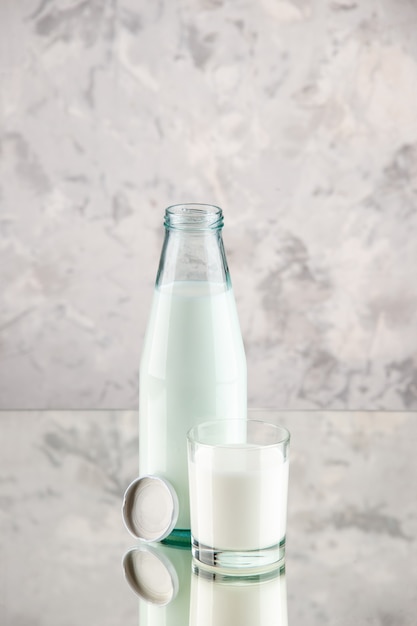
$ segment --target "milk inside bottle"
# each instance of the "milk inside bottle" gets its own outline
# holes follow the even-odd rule
[[[186,434],[191,427],[207,419],[226,418],[245,419],[247,402],[246,381],[246,361],[233,292],[222,239],[223,216],[220,208],[209,205],[188,204],[169,207],[165,214],[165,236],[140,366],[139,425],[139,475],[156,475],[169,480],[178,497],[179,509],[176,525],[169,538],[172,542],[189,541],[190,517],[189,513]]]

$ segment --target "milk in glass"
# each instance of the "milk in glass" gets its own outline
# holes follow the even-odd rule
[[[193,537],[201,546],[209,546],[219,551],[238,550],[244,551],[257,550],[285,544],[287,508],[288,472],[288,458],[284,459],[282,452],[278,448],[265,449],[260,457],[256,447],[246,446],[238,446],[234,449],[231,445],[212,449],[201,447],[196,451],[194,459],[189,466]]]

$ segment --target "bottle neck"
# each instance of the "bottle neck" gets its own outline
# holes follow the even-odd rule
[[[178,205],[167,209],[165,215],[165,237],[155,286],[160,287],[176,282],[199,282],[212,283],[225,289],[230,288],[230,279],[222,237],[223,216],[220,208],[207,205]]]

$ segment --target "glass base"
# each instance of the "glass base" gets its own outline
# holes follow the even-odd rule
[[[222,570],[229,575],[244,576],[274,570],[284,563],[285,553],[285,537],[279,544],[261,549],[244,551],[230,550],[221,550],[209,547],[201,544],[192,536],[192,555],[204,569],[214,572]]]
[[[194,559],[192,562],[192,570],[193,574],[210,581],[235,584],[238,582],[245,584],[250,584],[256,582],[262,582],[273,579],[285,573],[285,558],[275,564],[258,570],[252,571],[241,570],[230,573],[227,569],[225,570],[218,567],[213,567],[207,566]]]
[[[174,529],[170,535],[161,541],[164,544],[179,547],[190,548],[191,544],[191,533],[189,529]]]

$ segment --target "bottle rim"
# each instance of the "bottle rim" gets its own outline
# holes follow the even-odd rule
[[[166,210],[164,224],[165,228],[178,230],[193,231],[220,230],[223,226],[224,221],[222,209],[215,205],[200,203],[184,203],[169,206]]]

